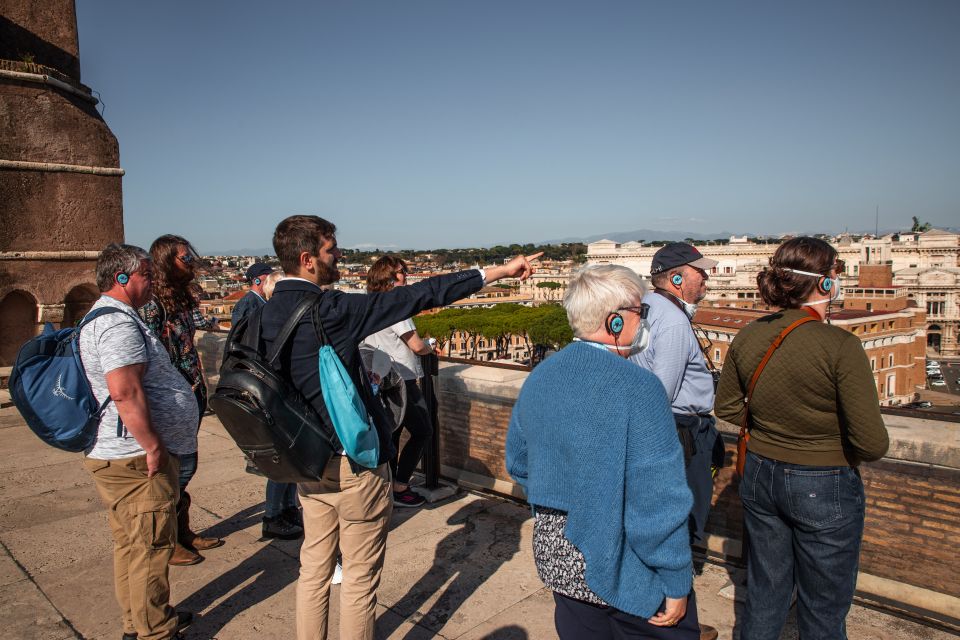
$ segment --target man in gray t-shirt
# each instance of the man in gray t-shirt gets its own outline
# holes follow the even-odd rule
[[[189,384],[174,368],[165,349],[147,329],[134,310],[151,299],[152,267],[148,253],[136,246],[111,244],[99,255],[95,276],[102,295],[93,308],[112,307],[121,311],[96,318],[82,329],[79,340],[80,355],[88,381],[99,403],[112,398],[102,416],[96,441],[85,453],[84,465],[92,474],[100,496],[106,506],[114,541],[115,590],[122,613],[124,640],[181,638],[178,632],[193,618],[188,612],[177,613],[170,605],[168,563],[172,555],[177,536],[178,464],[176,456],[197,451],[195,426],[198,421],[198,407]]]

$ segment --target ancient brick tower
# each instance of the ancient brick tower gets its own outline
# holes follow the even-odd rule
[[[99,114],[90,89],[81,83],[75,0],[0,0],[0,367],[11,364],[18,347],[47,321],[61,326],[74,323],[98,296],[93,273],[97,254],[107,243],[124,239],[118,142]]]

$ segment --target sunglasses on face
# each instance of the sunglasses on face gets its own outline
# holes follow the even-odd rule
[[[182,255],[177,255],[177,259],[186,265],[191,265],[194,261],[194,256],[190,254],[186,254]]]

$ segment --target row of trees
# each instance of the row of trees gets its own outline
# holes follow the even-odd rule
[[[548,350],[561,348],[572,340],[573,336],[564,309],[559,305],[550,304],[533,307],[511,304],[499,304],[489,308],[445,309],[436,314],[418,316],[413,318],[419,334],[424,337],[430,336],[436,339],[441,349],[449,355],[453,352],[452,339],[455,332],[462,332],[472,344],[471,357],[477,358],[477,341],[482,338],[490,341],[495,350],[495,357],[499,359],[508,356],[510,342],[513,335],[522,337],[531,356],[531,366],[541,361]]]
[[[573,260],[579,264],[586,260],[586,245],[582,243],[566,243],[554,245],[523,244],[499,245],[488,248],[417,250],[396,250],[388,252],[405,260],[411,261],[421,256],[432,255],[432,260],[439,266],[456,263],[464,265],[497,263],[519,254],[528,255],[543,251],[545,259],[558,260]],[[376,249],[372,251],[345,249],[344,252],[350,261],[365,263],[374,261],[386,252]]]

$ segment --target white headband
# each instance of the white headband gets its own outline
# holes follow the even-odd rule
[[[805,271],[788,268],[781,268],[785,271],[808,276],[819,278],[824,277],[829,277],[823,274]]]

